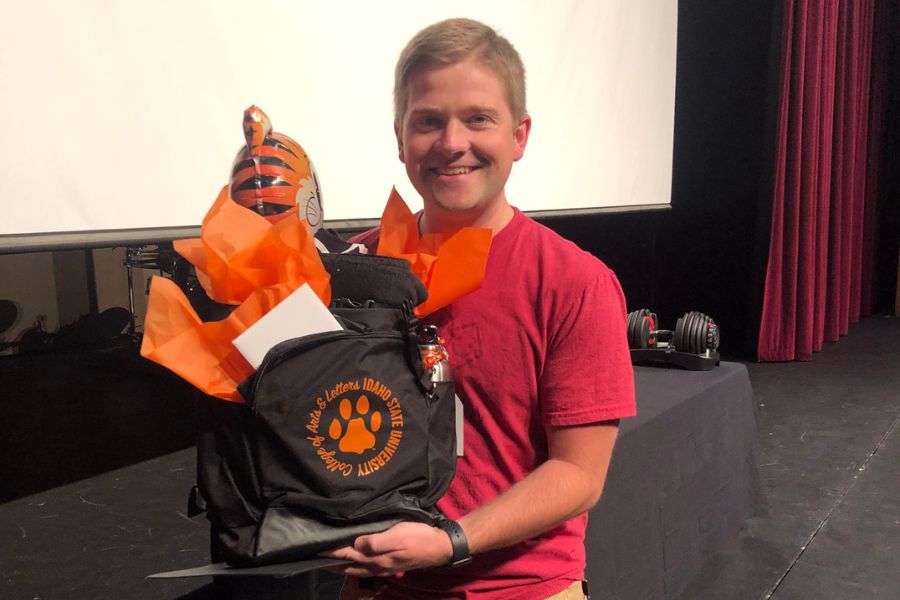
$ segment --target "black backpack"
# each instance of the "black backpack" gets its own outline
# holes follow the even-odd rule
[[[237,404],[209,397],[202,400],[197,450],[198,480],[191,496],[191,515],[205,510],[211,524],[213,559],[242,567],[311,558],[318,552],[351,543],[357,536],[384,530],[403,520],[434,524],[441,516],[434,506],[450,484],[455,468],[454,390],[452,382],[433,382],[420,357],[417,320],[412,309],[426,299],[428,293],[404,260],[366,255],[322,254],[322,260],[331,277],[332,299],[330,309],[345,329],[283,341],[271,349],[255,374],[239,386],[247,404]]]

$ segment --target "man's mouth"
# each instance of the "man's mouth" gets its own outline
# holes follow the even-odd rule
[[[434,173],[441,176],[453,176],[464,175],[473,172],[480,167],[475,166],[463,166],[459,167],[437,167],[429,169]]]

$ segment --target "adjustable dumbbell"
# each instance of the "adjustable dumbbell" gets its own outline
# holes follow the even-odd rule
[[[627,333],[629,348],[636,349],[656,348],[658,343],[668,340],[674,334],[670,330],[657,330],[657,315],[648,309],[639,309],[628,314],[627,321]]]
[[[697,311],[690,311],[677,320],[673,341],[675,348],[679,351],[695,354],[702,354],[717,350],[720,342],[720,330],[711,317]]]
[[[719,348],[720,334],[719,329],[711,317],[697,311],[689,312],[677,320],[675,330],[657,329],[657,315],[648,309],[639,309],[628,314],[626,326],[629,348],[636,349],[661,348],[672,348],[677,351],[695,354],[703,354],[709,351],[715,351]]]

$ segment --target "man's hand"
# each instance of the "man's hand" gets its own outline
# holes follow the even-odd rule
[[[422,523],[402,522],[383,532],[359,537],[355,540],[353,545],[322,553],[319,556],[352,560],[355,564],[338,569],[346,575],[363,577],[376,576],[385,576],[409,570],[444,565],[448,563],[452,556],[452,548],[449,536],[442,530]]]

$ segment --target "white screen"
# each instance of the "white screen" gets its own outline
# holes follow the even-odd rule
[[[460,1],[442,4],[410,0],[351,2],[196,0],[67,1],[36,0],[10,4],[5,10],[0,56],[0,235],[196,226],[228,179],[232,160],[243,141],[241,122],[244,109],[254,103],[269,114],[275,130],[299,141],[314,162],[322,189],[327,222],[378,218],[394,184],[414,210],[422,205],[397,157],[392,115],[393,67],[402,46],[423,26],[450,16],[474,17],[500,30],[520,51],[528,73],[528,109],[534,124],[524,159],[515,166],[506,193],[511,203],[528,212],[669,204],[670,199],[675,76],[676,0]]]

